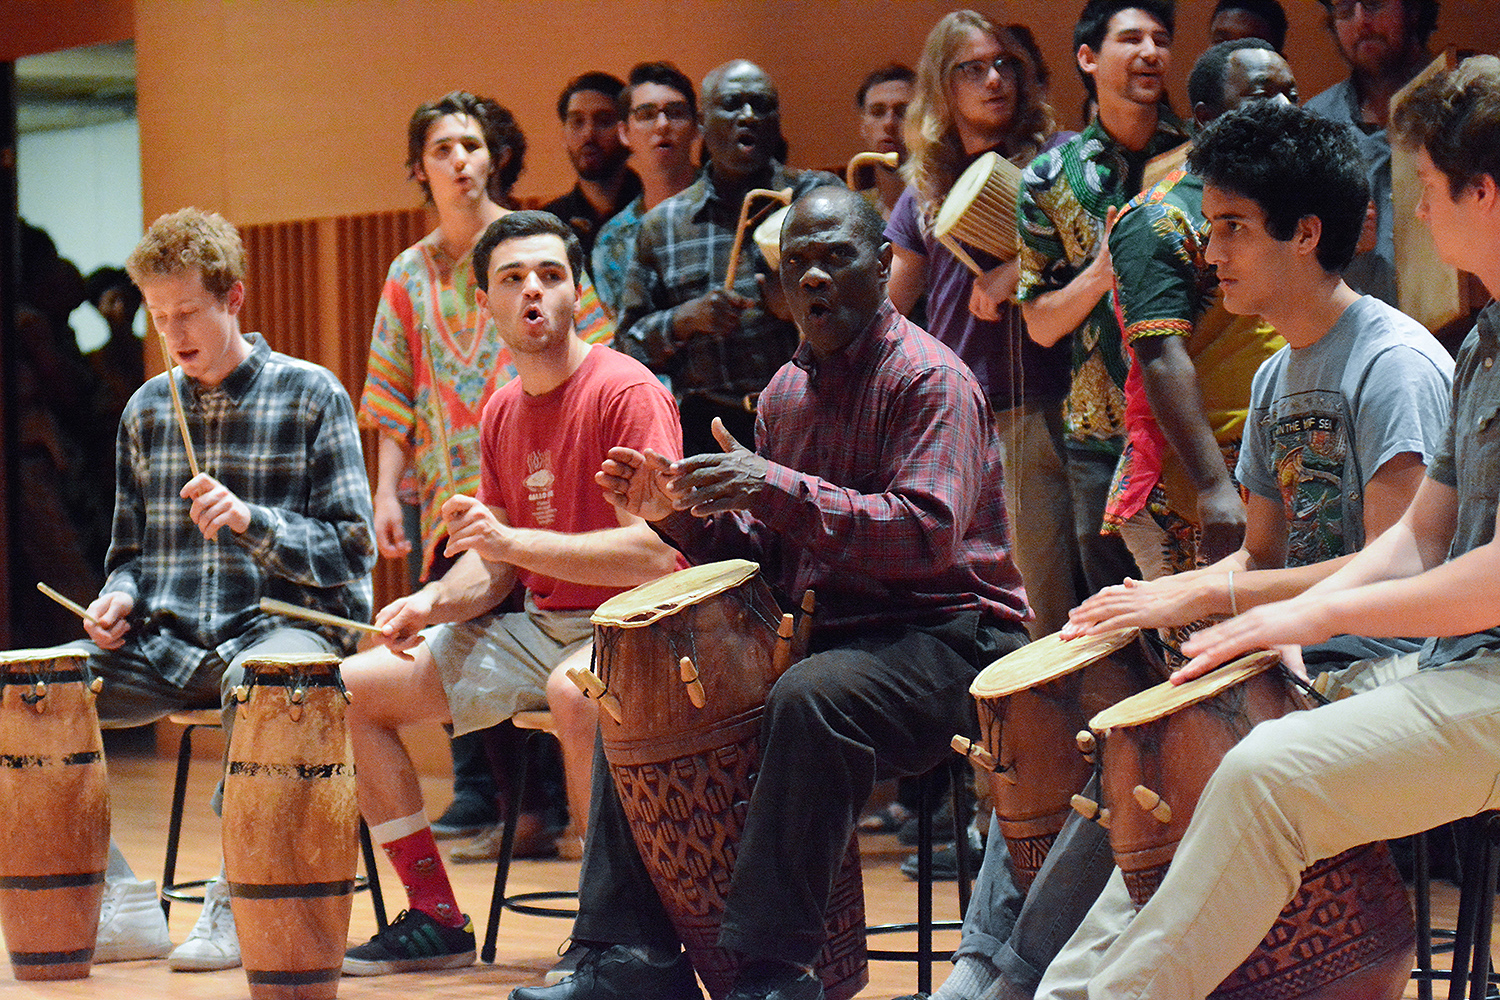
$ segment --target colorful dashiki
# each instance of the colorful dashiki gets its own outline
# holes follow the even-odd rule
[[[443,530],[440,507],[450,495],[477,493],[480,470],[479,424],[483,405],[495,388],[515,375],[508,350],[490,320],[479,330],[479,313],[473,297],[476,286],[470,257],[454,261],[442,247],[436,231],[398,255],[390,267],[375,319],[367,377],[359,412],[360,425],[403,440],[412,457],[403,491],[413,490],[420,505],[424,580],[429,572]],[[611,343],[615,331],[585,273],[575,320],[580,336],[589,343]]]

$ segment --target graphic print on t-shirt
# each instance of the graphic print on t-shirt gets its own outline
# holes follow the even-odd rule
[[[1280,402],[1292,404],[1276,416],[1270,432],[1277,480],[1288,527],[1288,565],[1303,565],[1343,555],[1346,551],[1343,524],[1343,481],[1348,440],[1341,417],[1338,392],[1316,391],[1296,395]]]
[[[527,475],[524,483],[527,490],[527,500],[531,507],[533,520],[538,527],[547,527],[553,523],[557,515],[554,499],[555,476],[552,470],[552,459],[550,451],[531,451],[526,458]]]

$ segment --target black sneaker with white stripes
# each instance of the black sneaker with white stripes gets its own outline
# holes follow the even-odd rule
[[[457,968],[473,965],[476,959],[475,940],[472,922],[466,916],[464,926],[457,928],[444,926],[426,913],[418,910],[405,910],[389,925],[364,944],[348,949],[342,967],[343,974],[353,976],[374,976],[402,972]]]

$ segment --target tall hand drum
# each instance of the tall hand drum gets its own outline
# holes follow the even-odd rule
[[[959,240],[1004,261],[1017,257],[1020,248],[1016,214],[1017,200],[1021,184],[1022,169],[992,150],[979,157],[955,181],[933,222],[933,235],[959,259],[977,273],[981,270],[961,247]]]
[[[982,670],[971,686],[980,724],[979,743],[955,735],[953,747],[994,773],[991,782],[997,817],[1008,847],[1018,888],[1028,889],[1070,811],[1072,796],[1083,789],[1093,769],[1074,749],[1075,736],[1094,714],[1141,690],[1166,675],[1141,643],[1137,629],[1128,628],[1064,642],[1057,634],[1042,638],[1009,654]]]
[[[345,722],[346,696],[338,670],[339,658],[325,653],[254,658],[246,662],[224,784],[223,849],[233,911],[251,996],[257,1000],[328,1000],[336,996],[346,944],[357,858],[357,812],[352,751]]]
[[[97,932],[108,854],[110,812],[104,756],[95,702],[96,689],[87,682],[84,652],[66,648],[58,650],[24,650],[0,653],[0,881],[0,919],[16,980],[74,979],[89,976]]]
[[[1182,685],[1160,684],[1105,711],[1089,722],[1095,737],[1102,742],[1102,821],[1108,826],[1114,855],[1138,907],[1155,893],[1207,781],[1225,753],[1258,723],[1308,706],[1304,698],[1287,683],[1274,652],[1251,655]],[[1403,883],[1383,842],[1352,849],[1304,870],[1300,889],[1261,944],[1211,995],[1222,1000],[1278,1000],[1286,998],[1333,1000],[1394,1000],[1402,995],[1412,967],[1415,943],[1412,915]]]
[[[759,760],[759,723],[770,687],[791,661],[792,633],[752,561],[736,560],[688,568],[614,597],[595,612],[597,677],[604,685],[601,727],[605,754],[640,853],[694,967],[715,1000],[727,995],[737,972],[737,956],[715,944]],[[827,940],[816,966],[831,1000],[848,1000],[867,983],[863,896],[856,841],[852,840],[827,904]]]

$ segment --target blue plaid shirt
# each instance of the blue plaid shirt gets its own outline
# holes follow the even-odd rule
[[[191,475],[164,375],[153,377],[134,394],[122,417],[117,439],[116,505],[103,593],[124,592],[136,601],[127,638],[172,683],[182,687],[213,656],[216,669],[289,619],[260,612],[257,602],[264,596],[366,622],[372,610],[371,570],[375,561],[370,493],[353,408],[345,389],[328,369],[272,351],[260,334],[251,334],[252,354],[212,389],[178,373],[178,382],[199,466],[250,506],[251,524],[242,535],[224,527],[213,541],[205,539],[189,516],[190,503],[179,495]],[[343,629],[315,626],[339,650],[352,653],[355,638]]]
[[[705,393],[733,398],[760,391],[797,348],[798,334],[794,324],[778,319],[763,307],[756,274],[770,272],[747,227],[736,268],[733,289],[756,303],[742,312],[738,326],[725,337],[698,335],[680,344],[671,332],[676,308],[723,285],[742,203],[725,199],[716,192],[709,171],[704,171],[692,185],[648,211],[641,220],[636,240],[636,255],[627,272],[618,326],[618,348],[641,361],[656,373],[669,375],[677,394]],[[774,163],[769,189],[793,188],[795,198],[818,186],[843,184],[827,172],[790,170]],[[775,208],[768,201],[751,208]]]

